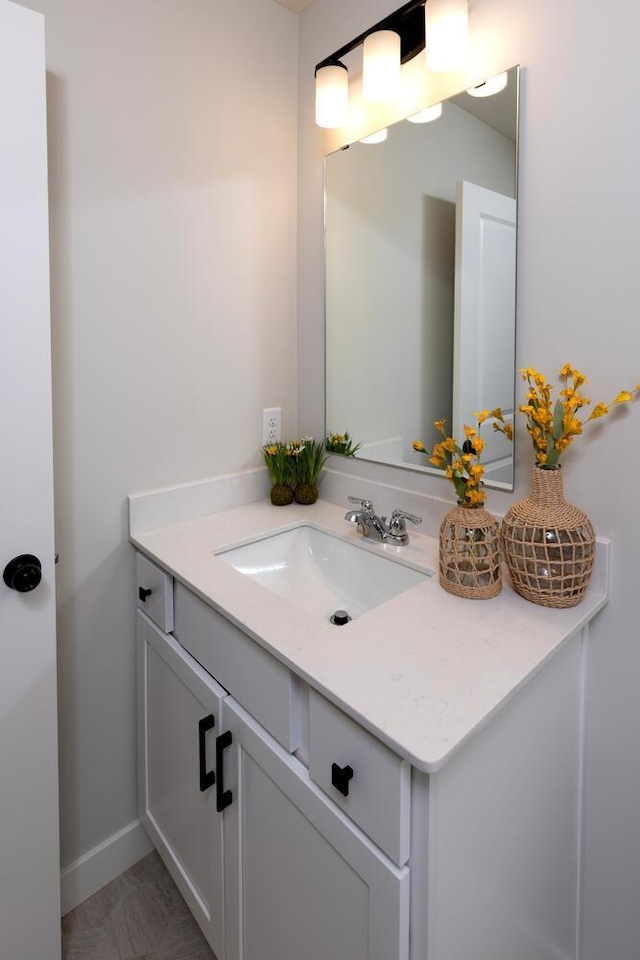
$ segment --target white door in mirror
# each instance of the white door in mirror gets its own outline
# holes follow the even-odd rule
[[[463,181],[457,184],[456,213],[456,267],[455,280],[453,430],[456,437],[464,437],[463,423],[475,426],[473,412],[501,407],[506,421],[512,423],[514,411],[513,371],[515,363],[516,200],[469,182]],[[513,465],[511,445],[502,433],[494,432],[489,421],[484,433],[485,449],[482,458],[487,478],[512,484]]]

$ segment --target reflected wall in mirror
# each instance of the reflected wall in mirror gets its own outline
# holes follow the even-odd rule
[[[475,98],[464,92],[444,102],[441,117],[430,123],[398,122],[389,128],[386,141],[374,144],[356,143],[325,158],[326,302],[326,431],[348,433],[360,446],[358,458],[442,475],[411,447],[414,439],[421,439],[429,450],[440,438],[432,422],[444,418],[457,437],[463,436],[462,423],[473,423],[473,411],[501,407],[507,421],[513,419],[515,396],[515,327],[518,67],[509,70],[507,88],[491,97]],[[513,490],[513,455],[510,443],[488,423],[483,429],[486,484]]]

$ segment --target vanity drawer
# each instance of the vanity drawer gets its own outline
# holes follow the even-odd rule
[[[174,620],[173,601],[173,578],[140,553],[136,553],[136,600],[138,609],[143,610],[155,624],[166,633],[170,633],[173,629]]]
[[[180,583],[175,583],[174,635],[180,643],[248,712],[252,714],[281,745],[291,752],[299,747],[299,699],[297,681],[287,668],[280,663],[234,625]]]
[[[309,697],[309,768],[311,777],[360,827],[397,865],[402,866],[408,861],[410,850],[410,765],[315,691],[311,690]]]

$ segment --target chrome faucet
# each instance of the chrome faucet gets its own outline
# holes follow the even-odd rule
[[[367,538],[396,545],[406,545],[409,541],[409,535],[406,529],[406,520],[418,524],[422,522],[421,518],[400,509],[394,509],[388,523],[386,517],[377,515],[370,500],[349,496],[347,501],[361,505],[359,510],[349,510],[345,515],[345,520],[357,524],[359,531]]]

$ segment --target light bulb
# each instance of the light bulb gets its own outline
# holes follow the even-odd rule
[[[348,120],[349,96],[349,80],[347,68],[340,62],[321,67],[316,70],[316,124],[321,127],[329,129],[345,126]]]
[[[407,117],[407,121],[414,123],[424,123],[433,121],[439,118],[442,114],[443,106],[442,108],[442,103],[438,103],[411,116]]]
[[[468,47],[468,7],[467,0],[427,0],[425,7],[426,60],[428,68],[435,72],[443,72],[452,70],[460,66],[466,58]]]
[[[506,88],[508,80],[508,76],[506,71],[490,78],[474,87],[468,89],[467,93],[472,96],[477,98],[488,97],[496,94]]]
[[[374,144],[384,142],[387,138],[388,132],[387,128],[382,128],[382,129],[372,134],[361,139],[359,142],[365,144]]]
[[[384,103],[392,101],[399,94],[401,75],[400,55],[401,45],[400,36],[396,32],[388,30],[380,30],[368,35],[364,40],[363,49],[363,98],[369,102],[376,103]]]

